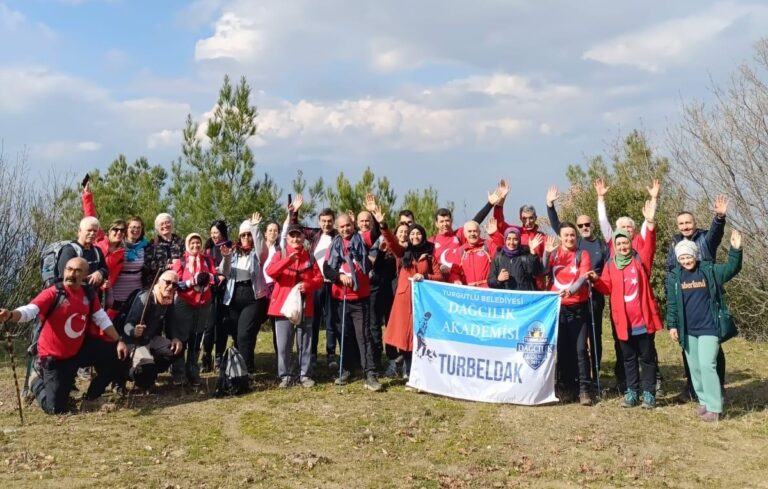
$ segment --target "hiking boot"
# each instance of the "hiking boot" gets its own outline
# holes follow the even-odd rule
[[[191,387],[196,388],[201,386],[202,385],[202,381],[199,375],[197,374],[192,374],[188,376],[188,383],[189,383]]]
[[[207,353],[203,353],[201,361],[201,367],[200,369],[201,373],[207,373],[213,371],[213,363],[212,359],[211,354]]]
[[[720,413],[706,412],[701,416],[701,420],[705,422],[715,422],[719,421],[720,417]]]
[[[286,376],[282,378],[280,384],[279,382],[278,388],[283,389],[289,388],[291,384],[291,380],[290,377]]]
[[[655,394],[647,391],[644,391],[642,395],[642,402],[641,407],[645,409],[654,409],[656,406],[656,398]]]
[[[591,406],[593,403],[591,396],[589,392],[580,392],[579,397],[579,401],[580,405],[585,406]]]
[[[90,368],[80,368],[77,373],[77,377],[82,380],[85,381],[90,381],[92,377]]]
[[[184,375],[182,374],[173,374],[172,377],[171,382],[173,386],[179,387],[184,385],[185,381],[186,380]]]
[[[677,401],[680,403],[686,403],[696,401],[698,400],[696,395],[692,388],[686,385],[682,390],[677,397]]]
[[[705,406],[703,405],[698,405],[696,409],[696,412],[698,416],[702,416],[708,412]]]
[[[304,377],[300,382],[301,386],[305,388],[311,388],[315,386],[315,381],[312,379],[308,377]]]
[[[631,389],[627,389],[624,395],[624,398],[621,406],[625,408],[629,408],[637,406],[639,402],[637,392]]]
[[[384,377],[392,378],[396,378],[398,375],[397,368],[397,364],[395,360],[389,360],[388,366],[387,367],[383,374]]]
[[[349,379],[351,375],[350,371],[346,370],[344,370],[341,375],[341,376],[337,378],[334,382],[337,385],[345,385]]]
[[[377,376],[373,373],[369,373],[366,378],[364,384],[364,388],[376,392],[380,391],[382,389],[382,385],[378,381]]]
[[[335,354],[328,354],[327,357],[327,363],[328,369],[332,371],[332,372],[338,370],[339,366],[337,359]]]

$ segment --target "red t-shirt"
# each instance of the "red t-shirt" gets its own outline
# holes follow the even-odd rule
[[[623,278],[623,285],[625,308],[629,324],[633,330],[645,330],[645,322],[640,304],[638,271],[636,265],[636,260],[631,260],[633,261],[622,270]]]
[[[83,287],[75,290],[64,287],[65,295],[51,314],[51,318],[43,317],[55,302],[57,294],[56,286],[52,286],[44,290],[30,302],[39,308],[41,322],[43,326],[38,342],[38,352],[40,357],[50,356],[59,359],[66,359],[74,357],[79,351],[83,343],[88,322],[87,317],[91,309]],[[98,296],[94,295],[93,312],[98,311],[101,307]]]
[[[585,273],[591,270],[591,261],[587,252],[583,250],[568,250],[561,246],[549,258],[552,271],[553,280],[550,286],[550,291],[560,292],[569,288]],[[588,301],[588,291],[587,286],[582,286],[575,294],[565,297],[561,301],[561,305],[572,305]],[[581,253],[581,258],[579,266],[576,265],[576,252]]]

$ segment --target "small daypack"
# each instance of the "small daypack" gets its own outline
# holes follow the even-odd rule
[[[221,363],[214,396],[221,397],[243,394],[249,390],[249,377],[245,361],[239,351],[234,347],[229,347],[224,354]]]

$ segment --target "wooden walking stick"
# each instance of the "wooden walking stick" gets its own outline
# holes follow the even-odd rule
[[[9,330],[5,334],[7,343],[6,344],[10,359],[12,372],[14,381],[17,405],[21,425],[24,426],[24,419],[18,378],[16,370],[16,366],[13,343],[13,336]]]

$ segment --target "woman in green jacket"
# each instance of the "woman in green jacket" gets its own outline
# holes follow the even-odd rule
[[[721,417],[723,406],[722,392],[716,369],[716,359],[721,343],[736,335],[737,331],[724,300],[724,284],[740,271],[742,264],[741,234],[737,230],[732,231],[727,263],[721,264],[698,260],[699,250],[693,241],[683,240],[674,247],[678,265],[667,276],[668,309],[667,322],[671,337],[682,345],[691,370],[692,382],[699,400],[698,413],[704,421],[717,421]]]

